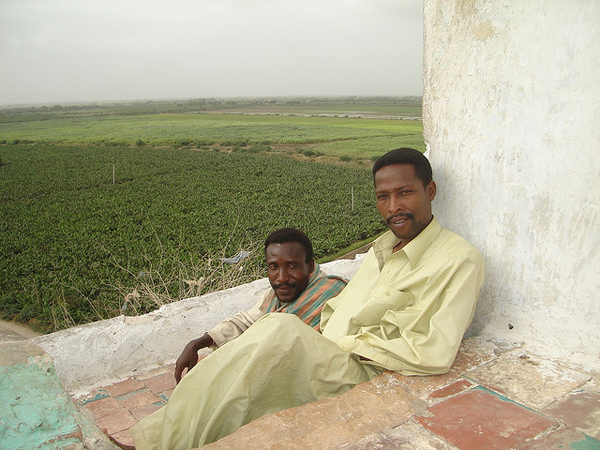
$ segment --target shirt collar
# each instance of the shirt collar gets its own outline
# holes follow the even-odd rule
[[[415,267],[427,248],[438,235],[441,231],[441,227],[434,216],[432,220],[425,229],[414,238],[399,251],[404,252],[408,259],[412,269]],[[393,248],[401,241],[390,230],[374,241],[373,245],[374,251],[378,261],[381,270],[385,262],[393,254]]]

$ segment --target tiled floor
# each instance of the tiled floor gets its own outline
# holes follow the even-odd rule
[[[549,449],[600,450],[600,374],[570,367],[562,362],[527,353],[518,343],[500,342],[483,336],[464,340],[454,365],[447,374],[427,377],[406,377],[392,373],[385,373],[340,395],[262,417],[224,438],[206,446],[206,450],[229,450],[233,448],[292,450],[407,450],[438,449],[449,450],[493,449],[544,450]],[[41,349],[13,332],[0,328],[0,356],[3,400],[0,404],[0,449],[51,448],[76,448],[107,449],[111,445],[94,426],[92,431],[79,426],[70,402],[61,401],[62,390],[50,390],[50,381],[59,387],[59,380],[51,369],[51,361]],[[74,400],[78,408],[94,415],[96,423],[124,443],[132,443],[127,430],[139,420],[166,404],[175,386],[172,366],[165,366],[107,386],[91,387],[89,394]],[[14,429],[5,427],[13,419]]]
[[[127,432],[129,428],[143,418],[165,405],[176,384],[173,373],[174,367],[170,365],[148,373],[137,375],[112,385],[99,387],[83,397],[74,399],[76,404],[79,408],[86,408],[93,413],[99,428],[106,428],[109,433],[118,440],[127,444],[134,444]]]
[[[526,408],[496,394],[488,389],[477,386],[476,387],[456,396],[441,402],[428,409],[425,414],[414,417],[418,422],[426,428],[451,443],[465,450],[474,450],[496,448],[514,448],[525,441],[556,425],[555,421]]]
[[[538,450],[547,449],[600,450],[600,376],[572,369],[558,362],[527,354],[517,347],[507,351],[483,339],[470,339],[464,343],[451,371],[443,375],[427,377],[406,377],[388,372],[339,396],[262,417],[229,436],[206,446],[211,450],[238,448],[307,449],[383,450],[402,449],[491,450]],[[132,443],[126,431],[139,420],[166,403],[175,385],[172,365],[153,372],[135,376],[114,385],[101,387],[76,401],[79,407],[89,409],[94,415],[99,426],[104,427],[119,441]]]

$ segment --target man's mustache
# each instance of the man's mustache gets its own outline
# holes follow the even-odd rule
[[[409,219],[413,219],[414,217],[414,215],[410,213],[402,213],[400,214],[396,214],[391,216],[386,219],[386,223],[389,225],[393,220],[401,218]]]
[[[286,287],[293,288],[297,287],[297,283],[281,283],[277,284],[273,284],[272,286],[274,289],[278,289],[282,287]]]

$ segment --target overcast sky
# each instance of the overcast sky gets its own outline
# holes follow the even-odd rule
[[[211,97],[322,95],[422,95],[422,0],[0,0],[0,104],[53,103]]]

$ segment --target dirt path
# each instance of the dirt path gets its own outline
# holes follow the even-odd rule
[[[34,331],[23,325],[8,321],[0,320],[0,330],[8,330],[13,332],[27,339],[39,336],[43,333],[41,333]]]

